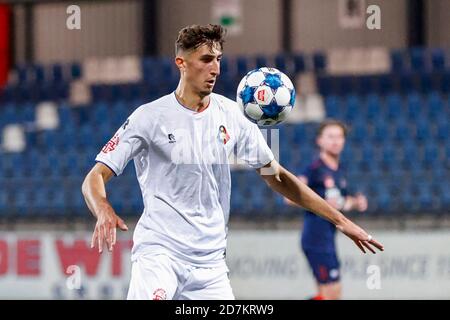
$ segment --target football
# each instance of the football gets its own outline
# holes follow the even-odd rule
[[[291,80],[282,72],[275,68],[263,67],[261,68],[252,70],[245,75],[240,82],[237,89],[237,103],[246,117],[251,121],[261,126],[271,126],[276,125],[286,120],[295,103],[295,89]]]

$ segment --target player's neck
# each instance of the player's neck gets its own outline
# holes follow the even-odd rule
[[[204,110],[208,107],[210,99],[210,95],[202,97],[196,94],[184,86],[179,84],[175,92],[176,97],[181,104],[185,107],[197,112],[200,112]]]
[[[337,170],[339,166],[339,156],[336,156],[332,154],[323,151],[320,152],[320,157],[323,162],[329,167],[334,170]]]

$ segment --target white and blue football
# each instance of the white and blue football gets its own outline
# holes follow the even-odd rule
[[[263,67],[249,72],[243,77],[238,86],[237,93],[237,102],[245,116],[251,121],[261,126],[271,126],[279,124],[285,120],[294,106],[295,102],[295,89],[291,80],[282,72],[274,68]]]

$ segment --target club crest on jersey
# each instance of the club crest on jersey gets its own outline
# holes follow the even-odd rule
[[[117,134],[116,134],[108,141],[102,149],[103,154],[104,153],[107,153],[112,151],[116,148],[119,143],[119,138]]]
[[[229,141],[230,137],[224,125],[221,125],[219,128],[219,140],[224,144],[225,144]]]
[[[324,184],[325,188],[331,188],[335,187],[335,183],[334,179],[330,176],[326,176],[324,180]]]

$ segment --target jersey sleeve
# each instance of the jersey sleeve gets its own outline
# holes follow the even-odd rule
[[[236,154],[239,159],[243,160],[246,164],[255,169],[261,168],[262,167],[274,160],[274,156],[258,126],[247,119],[241,113],[237,115],[240,128],[240,134],[236,144],[237,144],[237,149]]]
[[[145,137],[145,132],[139,128],[139,119],[143,115],[138,116],[136,110],[116,132],[112,138],[108,141],[95,158],[95,161],[102,163],[109,167],[114,173],[117,176],[121,174],[130,160],[132,159],[144,149],[148,147],[146,138]]]

